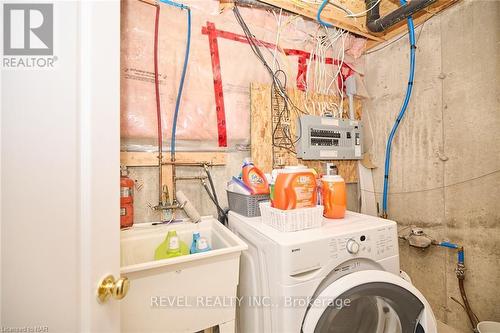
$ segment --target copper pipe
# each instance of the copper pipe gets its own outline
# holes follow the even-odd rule
[[[172,174],[171,172],[172,182],[172,204],[177,204],[176,195],[176,171],[175,154],[175,150],[171,152]]]
[[[163,158],[162,153],[163,149],[162,145],[163,139],[162,132],[161,117],[160,94],[159,90],[158,65],[158,36],[159,26],[160,8],[159,4],[155,1],[149,0],[137,0],[143,3],[156,7],[155,21],[154,42],[154,55],[153,59],[154,65],[154,72],[155,94],[156,102],[157,124],[158,150],[158,178],[159,176],[158,185],[158,202],[160,206],[162,205],[163,191],[163,184],[162,180],[163,176],[162,167],[162,160]]]
[[[137,0],[145,4],[147,4],[153,6],[158,6],[158,3],[156,1],[146,0]]]
[[[162,160],[163,158],[162,153],[163,149],[162,144],[163,140],[162,131],[160,97],[158,71],[158,43],[160,10],[160,6],[156,5],[155,27],[154,36],[154,72],[155,92],[156,102],[157,124],[158,151],[158,173],[159,177],[158,184],[158,202],[160,206],[162,202],[163,190],[163,183]]]
[[[197,163],[199,162],[176,162],[168,161],[161,164],[166,165],[173,165],[191,167],[204,167],[205,165],[208,166],[215,166],[211,163],[203,162]]]
[[[183,181],[190,180],[203,180],[207,178],[206,176],[189,176],[187,177],[176,177],[175,180],[185,180]]]

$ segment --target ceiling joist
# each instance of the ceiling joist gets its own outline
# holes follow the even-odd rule
[[[321,16],[322,20],[335,26],[349,31],[360,36],[367,38],[367,50],[406,31],[406,27],[405,20],[392,27],[382,34],[376,34],[369,31],[366,27],[366,16],[355,17],[357,18],[347,16],[346,12],[338,8],[328,4],[323,11]],[[316,17],[319,5],[310,0],[306,1],[300,0],[259,0],[266,3],[303,16],[316,20]],[[460,0],[437,0],[436,2],[413,16],[416,25],[420,24]],[[366,11],[364,0],[333,0],[339,5],[356,14]],[[400,6],[395,0],[381,0],[380,5],[380,13],[381,17],[393,11]]]

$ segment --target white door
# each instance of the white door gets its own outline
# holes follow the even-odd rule
[[[47,39],[51,32],[50,25],[45,25],[42,32],[37,28],[53,19],[53,54],[42,58],[52,58],[54,66],[41,68],[26,67],[6,68],[2,51],[1,94],[1,171],[0,175],[1,193],[1,312],[0,324],[2,328],[23,328],[27,331],[70,332],[119,332],[119,302],[115,301],[99,304],[96,299],[96,288],[100,279],[109,274],[119,277],[119,121],[120,5],[118,0],[94,1],[44,1],[40,3],[54,5],[42,9],[30,8],[36,1],[14,1],[2,1],[0,17],[10,16],[10,42],[14,48],[47,47]],[[13,2],[26,5],[15,8],[7,6]]]
[[[411,284],[398,276],[388,272],[377,270],[366,270],[353,273],[340,278],[321,291],[315,300],[311,301],[311,306],[306,313],[303,324],[303,333],[317,332],[326,333],[330,332],[341,333],[437,333],[436,322],[430,306],[421,293]]]

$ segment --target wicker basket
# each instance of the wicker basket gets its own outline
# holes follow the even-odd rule
[[[260,208],[259,207],[259,203],[265,201],[269,201],[269,194],[250,195],[246,195],[234,192],[232,192],[227,190],[227,194],[229,207],[230,210],[242,215],[249,217],[256,217],[261,216]]]
[[[302,208],[290,210],[282,210],[271,207],[269,202],[263,202],[259,204],[262,215],[262,221],[263,223],[283,232],[289,232],[302,230],[312,228],[321,227],[323,220],[323,206],[319,206],[308,208]]]

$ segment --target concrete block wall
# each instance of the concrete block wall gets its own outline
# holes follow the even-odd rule
[[[464,245],[466,253],[466,287],[472,308],[480,319],[500,321],[500,266],[498,262],[500,255],[500,60],[500,1],[468,1],[461,2],[431,19],[416,29],[417,40],[417,60],[414,90],[408,110],[393,143],[390,179],[389,217],[399,223],[401,233],[408,232],[404,228],[411,225],[420,226],[435,239],[447,239]],[[367,127],[367,145],[378,168],[373,171],[377,200],[381,203],[385,147],[388,135],[401,106],[407,83],[409,63],[409,45],[407,36],[382,49],[367,55],[366,85],[371,97],[365,104],[364,117]],[[410,248],[403,240],[400,244],[402,268],[410,274],[414,283],[431,302],[437,318],[464,332],[471,332],[464,310],[451,297],[461,300],[455,275],[456,256],[453,251],[435,247],[425,250]]]

